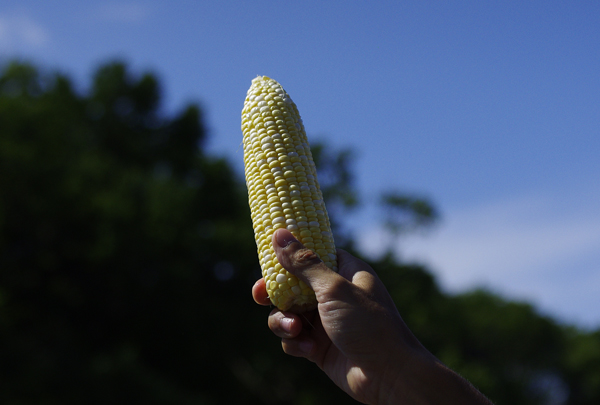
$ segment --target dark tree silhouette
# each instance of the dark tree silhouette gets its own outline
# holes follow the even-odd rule
[[[110,63],[98,68],[89,91],[79,95],[67,76],[43,72],[25,63],[6,64],[0,75],[0,402],[7,404],[94,404],[117,403],[176,404],[339,404],[354,403],[308,361],[283,355],[278,341],[265,326],[268,310],[253,303],[249,288],[260,275],[244,184],[226,160],[203,152],[206,135],[199,107],[191,104],[172,117],[161,112],[161,87],[153,73],[133,74],[124,63]],[[528,304],[509,302],[482,290],[454,297],[441,292],[431,274],[422,266],[398,262],[391,254],[371,263],[384,280],[409,326],[431,351],[470,380],[499,404],[535,404],[565,397],[568,404],[596,404],[600,402],[600,332],[586,332],[560,325],[540,315]],[[352,182],[352,153],[314,145],[320,178],[334,224],[343,225],[341,213],[360,202]],[[438,215],[431,202],[392,192],[383,198],[390,210],[390,224],[404,229],[431,223]],[[339,231],[341,244],[352,250],[351,235]]]

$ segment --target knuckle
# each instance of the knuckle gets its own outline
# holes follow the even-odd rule
[[[299,267],[304,267],[321,263],[321,260],[317,254],[313,251],[307,248],[303,248],[295,252],[293,256],[293,264]]]

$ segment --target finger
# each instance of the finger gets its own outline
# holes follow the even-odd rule
[[[385,286],[371,266],[362,260],[339,248],[337,251],[338,262],[338,266],[340,270],[340,275],[349,280],[355,285],[368,294],[373,299],[391,308],[395,306]]]
[[[294,338],[282,338],[282,347],[285,353],[297,357],[304,357],[315,363],[320,367],[323,368],[325,358],[331,347],[332,341],[323,328],[320,318],[317,315],[309,326],[305,325],[300,334]]]
[[[310,359],[314,356],[315,348],[315,343],[313,339],[306,337],[302,337],[300,338],[290,339],[282,338],[282,347],[285,353],[297,357],[304,357]]]
[[[278,337],[291,339],[297,337],[302,332],[303,324],[298,315],[287,312],[283,312],[275,308],[270,314],[268,318],[268,325],[272,332]]]
[[[253,285],[252,290],[252,294],[253,298],[258,304],[263,305],[272,305],[266,289],[266,285],[264,280],[265,279],[261,278]]]
[[[365,291],[372,291],[375,286],[378,282],[378,278],[374,270],[366,263],[362,260],[341,249],[337,249],[337,254],[339,273],[342,276]]]
[[[301,280],[311,287],[317,294],[321,290],[328,289],[332,283],[337,282],[342,278],[336,273],[325,265],[315,252],[305,247],[287,229],[278,229],[272,236],[273,245],[278,261],[286,270],[295,275]]]

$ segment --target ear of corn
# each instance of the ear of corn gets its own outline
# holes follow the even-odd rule
[[[278,82],[265,76],[260,76],[254,79],[245,99],[242,115],[242,125],[246,181],[257,249],[263,276],[271,302],[282,310],[301,312],[315,308],[317,304],[315,294],[307,285],[285,270],[277,260],[272,244],[272,235],[276,229],[287,228],[295,237],[319,256],[327,266],[337,271],[336,252],[328,216],[318,181],[315,167],[303,124],[296,106],[287,93]]]

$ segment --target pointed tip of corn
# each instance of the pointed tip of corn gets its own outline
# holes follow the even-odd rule
[[[252,83],[256,82],[265,81],[271,81],[274,80],[269,77],[264,75],[257,75],[252,81]]]

